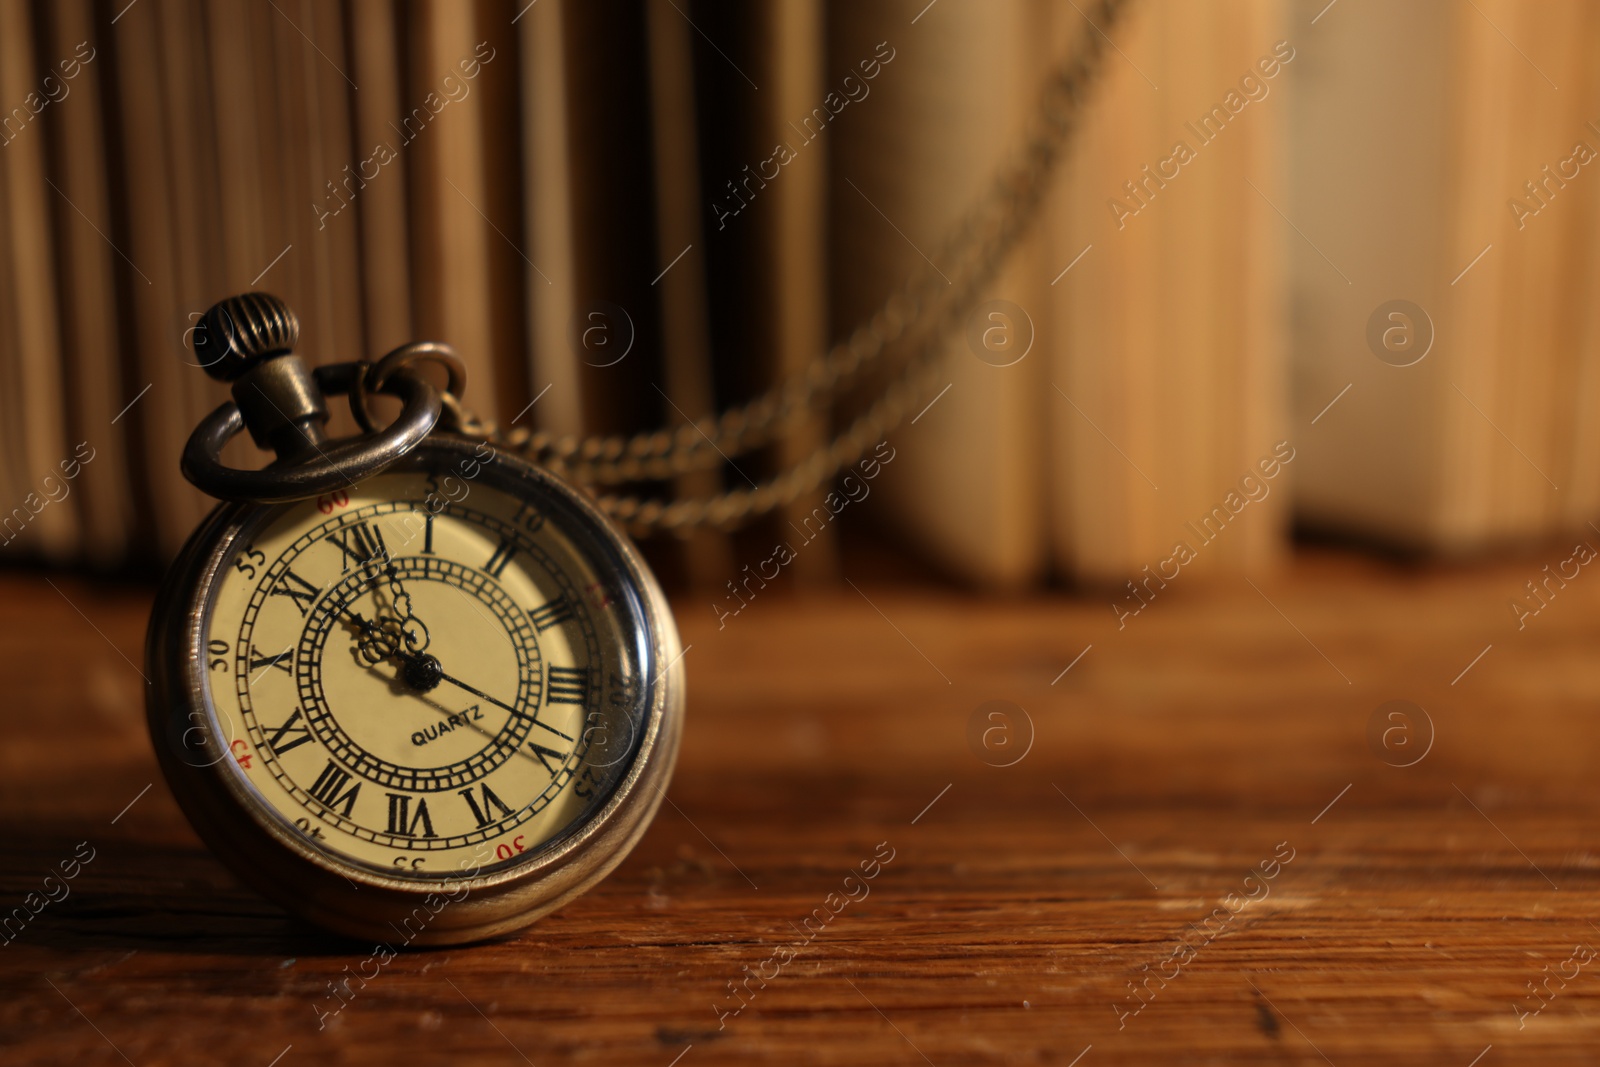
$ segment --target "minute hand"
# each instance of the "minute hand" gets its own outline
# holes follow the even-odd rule
[[[539,720],[536,715],[529,715],[448,674],[440,672],[439,679],[449,682],[463,690],[495,705],[520,718],[524,718],[569,741],[574,740],[570,736]]]

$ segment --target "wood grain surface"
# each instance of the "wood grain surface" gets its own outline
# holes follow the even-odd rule
[[[0,1063],[19,1064],[676,1064],[1444,1064],[1594,1063],[1600,1029],[1600,848],[1596,848],[1600,579],[1583,571],[1521,628],[1507,602],[1567,552],[1473,569],[1412,569],[1322,552],[1275,579],[1174,582],[1120,631],[1104,597],[987,600],[850,573],[858,588],[797,599],[765,593],[719,631],[708,602],[679,601],[691,688],[690,717],[671,799],[633,856],[602,887],[511,941],[449,950],[407,951],[377,970],[368,945],[337,941],[300,925],[234,883],[193,837],[160,780],[143,729],[140,650],[150,592],[62,577],[0,576],[0,913],[9,913],[87,842],[94,859],[0,951]],[[1391,699],[1425,708],[1397,733],[1369,742],[1369,718]],[[1010,734],[968,731],[976,709],[992,699],[1015,702]],[[374,976],[319,1030],[330,982],[363,969]],[[875,879],[845,882],[865,862]]]

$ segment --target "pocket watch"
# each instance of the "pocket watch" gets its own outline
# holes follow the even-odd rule
[[[293,351],[299,322],[282,300],[254,292],[223,301],[208,311],[194,333],[195,354],[210,375],[232,383],[232,398],[197,426],[183,454],[184,475],[222,502],[195,531],[164,579],[147,634],[148,722],[165,778],[199,836],[246,884],[312,923],[342,934],[413,944],[461,943],[506,934],[575,899],[618,865],[646,830],[670,780],[683,719],[684,678],[678,634],[660,587],[631,543],[580,490],[486,441],[454,434],[464,380],[459,362],[445,345],[407,344],[378,362],[308,367]],[[222,445],[245,428],[279,458],[261,471],[229,468],[218,459]],[[346,394],[367,433],[341,440],[325,439],[326,396]],[[387,427],[374,428],[366,407],[373,392],[397,397],[404,409]],[[444,363],[451,378],[443,395],[416,370],[419,360]]]

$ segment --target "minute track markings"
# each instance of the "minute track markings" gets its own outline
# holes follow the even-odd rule
[[[478,780],[517,754],[529,728],[511,720],[494,735],[476,727],[475,732],[488,736],[493,743],[463,759],[441,768],[425,769],[378,757],[349,734],[323,692],[325,650],[358,641],[358,632],[368,632],[377,624],[357,609],[367,591],[364,573],[351,571],[323,599],[313,621],[302,632],[298,654],[300,693],[309,720],[329,750],[365,777],[391,789],[440,790]],[[446,558],[409,555],[392,561],[397,573],[409,583],[435,583],[455,590],[477,607],[492,631],[511,638],[506,654],[514,654],[519,681],[519,699],[533,700],[539,690],[539,652],[525,615],[505,591],[471,567]],[[441,720],[460,709],[435,704],[421,693],[415,693]],[[381,676],[388,677],[394,668],[362,664]],[[390,646],[390,653],[376,663],[395,663],[399,651]],[[348,620],[351,628],[330,625],[334,619]],[[504,707],[504,703],[489,697],[489,702]],[[425,618],[427,609],[417,608]],[[493,617],[483,611],[492,608]]]
[[[542,808],[541,797],[545,804],[552,797],[564,789],[573,776],[574,769],[565,765],[573,755],[578,755],[578,750],[588,745],[573,745],[573,752],[564,754],[552,749],[544,749],[545,756],[540,753],[517,752],[518,757],[528,761],[538,757],[543,769],[550,775],[550,780],[536,799],[529,802]],[[366,632],[373,624],[354,609],[363,593],[358,593],[356,598],[347,598],[347,593],[357,592],[358,582],[350,576],[323,602],[326,610],[326,616],[340,617],[349,620],[359,632]],[[446,788],[450,782],[444,781],[437,776],[420,776],[412,771],[408,771],[403,778],[391,773],[374,774],[366,770],[366,775],[371,779],[391,785],[401,785],[409,789],[436,790]],[[458,573],[467,584],[459,584],[455,581],[448,581],[448,586],[460,593],[471,603],[477,603],[474,598],[467,594],[466,586],[479,587],[478,582],[472,581],[472,575],[469,568],[464,569],[441,560],[437,568],[446,568],[452,574]],[[529,721],[538,721],[538,725],[568,742],[573,741],[573,736],[537,717],[521,716]],[[472,726],[474,732],[510,747],[512,739],[491,734],[480,726]],[[352,755],[345,745],[334,742],[334,753],[349,761]],[[442,707],[429,700],[430,705],[443,719],[455,711],[454,707]],[[307,645],[305,658],[314,663],[319,658],[315,652],[315,645]],[[434,566],[427,566],[426,571],[436,577],[440,576]],[[499,601],[499,596],[486,586],[482,588]],[[495,626],[498,632],[504,632],[504,622]],[[549,757],[554,757],[561,762],[553,767]],[[526,630],[526,622],[520,622],[520,629]],[[420,561],[413,560],[413,566],[422,566]],[[489,703],[499,705],[501,702],[490,699]],[[511,628],[518,631],[518,624]],[[472,771],[475,775],[481,771]]]
[[[475,688],[441,672],[440,681],[448,681],[469,693],[498,706],[547,730],[568,741],[574,741],[573,737],[547,724],[535,715],[529,716],[516,710]],[[561,774],[567,759],[572,753],[563,753],[541,746],[534,742],[528,742],[528,747],[534,750],[536,756],[553,778]],[[324,608],[336,615],[348,618],[364,631],[369,631],[374,625],[359,613],[350,610],[356,597],[352,597],[335,607],[332,597],[324,602]],[[499,736],[468,722],[468,728],[490,740],[495,740]],[[454,712],[431,701],[425,701],[445,720]],[[478,601],[462,587],[451,583],[446,583],[467,598],[468,602],[477,607]],[[570,604],[564,593],[551,603]],[[560,761],[554,768],[547,757],[557,757]],[[377,670],[376,665],[371,665],[368,669]],[[572,617],[569,609],[565,617]]]

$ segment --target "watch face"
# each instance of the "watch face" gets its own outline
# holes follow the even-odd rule
[[[626,773],[649,716],[650,638],[640,596],[591,518],[533,480],[453,451],[312,501],[265,508],[239,532],[209,594],[203,631],[209,700],[228,768],[259,814],[321,853],[393,876],[440,879],[518,866],[582,824]]]

